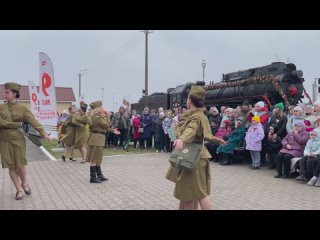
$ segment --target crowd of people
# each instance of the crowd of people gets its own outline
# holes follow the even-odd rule
[[[211,161],[226,165],[236,162],[244,158],[251,159],[252,164],[249,168],[256,170],[268,163],[269,168],[277,170],[276,178],[289,178],[291,174],[291,159],[296,158],[302,158],[298,165],[301,176],[296,179],[302,181],[309,181],[308,185],[320,186],[320,179],[317,173],[320,169],[320,144],[317,144],[320,139],[320,102],[309,104],[302,104],[285,108],[283,103],[276,104],[270,108],[262,101],[257,102],[253,106],[245,100],[242,105],[232,108],[228,106],[210,107],[208,112],[204,106],[203,111],[209,121],[212,135],[225,140],[226,144],[219,144],[206,142],[206,146],[212,156]],[[133,141],[133,148],[148,149],[154,149],[156,153],[165,152],[171,152],[173,143],[176,139],[175,130],[183,114],[188,109],[185,105],[172,110],[165,110],[161,107],[157,110],[146,107],[142,113],[133,110],[129,113],[122,105],[117,113],[109,113],[111,128],[119,130],[120,134],[116,135],[111,130],[105,134],[104,148],[128,149],[129,143]],[[85,131],[77,134],[83,137],[81,142],[69,143],[63,130],[64,125],[80,124],[76,130],[83,124],[86,125],[88,121],[84,109],[77,110],[73,105],[68,112],[64,110],[58,122],[60,126],[60,139],[64,139],[61,143],[66,145],[65,154],[61,157],[65,162],[65,156],[69,156],[72,161],[74,148],[78,148],[82,154],[82,163],[86,161],[85,146],[86,142]],[[76,121],[68,118],[69,114],[76,117]],[[80,120],[80,116],[85,119]]]

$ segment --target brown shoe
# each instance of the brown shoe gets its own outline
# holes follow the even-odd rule
[[[15,200],[22,200],[23,198],[22,191],[19,191],[16,193]],[[21,194],[22,195],[19,194],[20,192]]]
[[[22,187],[24,191],[27,195],[31,195],[32,193],[30,187],[27,185],[23,186]]]

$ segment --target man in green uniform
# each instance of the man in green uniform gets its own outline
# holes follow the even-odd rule
[[[16,200],[23,200],[22,190],[28,195],[31,195],[31,190],[28,184],[27,180],[26,167],[27,163],[26,156],[26,143],[23,132],[19,129],[23,122],[30,124],[35,129],[46,139],[52,141],[52,137],[49,137],[39,122],[35,118],[29,109],[25,106],[17,102],[16,99],[20,97],[20,92],[21,86],[16,83],[5,83],[5,98],[7,103],[0,105],[0,147],[2,168],[9,168],[9,173],[16,189]]]

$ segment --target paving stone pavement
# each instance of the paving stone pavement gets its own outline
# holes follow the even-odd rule
[[[104,173],[110,180],[100,184],[89,184],[89,163],[81,164],[77,162],[68,161],[64,163],[60,160],[55,162],[50,160],[29,162],[28,167],[29,184],[32,190],[32,196],[25,196],[22,201],[14,201],[15,191],[13,185],[10,180],[7,169],[0,169],[0,209],[92,209],[97,210],[101,209],[152,210],[173,210],[178,208],[178,201],[173,196],[174,184],[164,178],[168,167],[168,154],[164,153],[149,153],[151,154],[113,156],[104,158],[102,169]],[[230,209],[320,209],[320,188],[308,186],[293,179],[277,179],[273,178],[275,171],[264,168],[257,170],[249,170],[247,164],[241,164],[226,166],[222,166],[216,163],[210,163],[212,176],[211,197],[214,210]]]
[[[28,138],[24,138],[26,139],[26,157],[27,161],[38,161],[49,160],[48,156],[37,146],[31,142]]]

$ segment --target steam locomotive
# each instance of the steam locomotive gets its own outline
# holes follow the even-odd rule
[[[160,107],[167,109],[172,109],[186,104],[187,98],[192,85],[202,85],[206,91],[205,102],[206,107],[227,105],[231,107],[235,107],[242,104],[245,99],[252,104],[262,100],[270,106],[282,101],[286,106],[290,105],[294,105],[302,101],[304,92],[303,81],[304,83],[303,73],[301,70],[297,70],[295,65],[291,63],[287,64],[283,62],[274,62],[269,65],[251,69],[238,71],[222,75],[222,81],[218,83],[210,82],[207,86],[203,81],[194,83],[190,82],[173,88],[169,88],[166,93],[153,93],[146,98],[144,95],[138,102],[131,105],[131,109],[142,111],[146,104],[150,108],[158,109]]]

